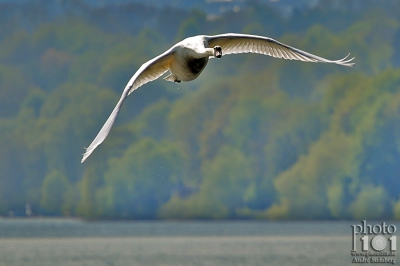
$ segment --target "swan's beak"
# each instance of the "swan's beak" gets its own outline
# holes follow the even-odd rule
[[[222,56],[222,48],[219,46],[215,46],[214,49],[214,57],[219,58],[223,57]]]

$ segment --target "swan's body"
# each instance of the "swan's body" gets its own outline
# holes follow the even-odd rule
[[[119,111],[126,97],[132,92],[143,85],[158,78],[170,70],[170,74],[163,79],[173,82],[191,81],[197,78],[206,66],[209,59],[215,57],[220,58],[222,55],[240,53],[256,53],[292,60],[299,60],[307,62],[315,62],[332,63],[345,66],[353,66],[351,62],[354,58],[346,60],[347,56],[340,60],[333,61],[313,55],[298,49],[289,46],[267,37],[232,33],[210,36],[201,35],[188,38],[176,44],[167,51],[143,64],[132,77],[126,86],[118,103],[96,137],[86,150],[84,154],[81,162],[84,162],[97,146],[102,143],[107,136],[117,117]]]

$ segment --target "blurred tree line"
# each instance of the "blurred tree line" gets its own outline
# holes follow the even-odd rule
[[[144,5],[130,5],[112,9],[91,9],[77,1],[71,11],[44,20],[46,10],[38,7],[35,14],[24,18],[33,24],[18,24],[18,20],[31,6],[22,6],[18,13],[1,19],[6,27],[0,29],[0,215],[23,214],[26,202],[30,204],[34,215],[60,215],[99,219],[339,219],[400,218],[400,50],[396,49],[400,36],[400,4],[390,6],[366,4],[356,8],[353,1],[327,1],[308,9],[297,10],[289,17],[282,16],[268,6],[252,1],[240,9],[229,11],[218,17],[211,17],[199,10],[188,11],[150,8]],[[356,64],[353,68],[282,60],[256,55],[234,55],[211,61],[201,76],[195,82],[175,84],[160,80],[147,84],[129,97],[111,134],[84,164],[80,164],[81,154],[97,133],[116,103],[126,83],[141,64],[164,51],[179,39],[198,34],[216,34],[225,32],[238,32],[264,35],[329,59],[337,59],[351,52]],[[130,18],[129,11],[145,16],[151,13],[152,23],[141,24],[140,17]],[[7,5],[0,5],[0,13],[5,12]],[[61,0],[64,9],[68,2]]]

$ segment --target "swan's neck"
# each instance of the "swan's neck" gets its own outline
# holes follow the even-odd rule
[[[214,49],[212,48],[205,48],[205,55],[208,56],[214,56]]]
[[[214,49],[212,48],[206,48],[202,49],[190,49],[186,51],[188,56],[190,57],[199,59],[200,58],[207,58],[211,56],[214,56]]]

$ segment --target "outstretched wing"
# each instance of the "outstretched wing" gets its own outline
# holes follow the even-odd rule
[[[150,60],[142,65],[138,70],[132,77],[126,86],[117,104],[101,129],[95,138],[86,150],[81,161],[82,164],[90,155],[96,148],[99,145],[103,142],[109,133],[118,115],[120,109],[124,101],[129,94],[141,86],[145,84],[158,78],[168,71],[170,67],[170,63],[173,57],[173,48],[160,55]]]
[[[278,58],[282,58],[292,60],[299,60],[307,62],[315,62],[332,63],[347,66],[351,66],[355,64],[350,62],[355,58],[347,59],[349,55],[342,59],[332,61],[306,52],[279,42],[273,39],[267,37],[243,34],[227,33],[228,34],[223,34],[211,36],[205,36],[206,41],[208,42],[208,46],[211,48],[218,45],[221,46],[223,55],[227,54],[248,53],[255,53],[269,55]]]

